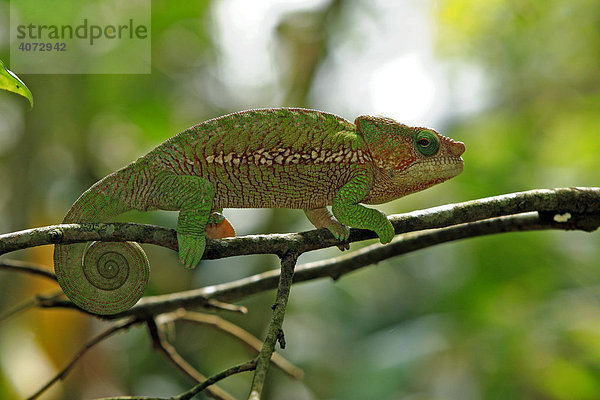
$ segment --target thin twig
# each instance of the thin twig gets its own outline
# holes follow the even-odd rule
[[[25,262],[19,260],[15,260],[3,258],[4,259],[0,259],[0,270],[7,270],[15,272],[20,272],[42,277],[52,280],[55,282],[57,281],[56,275],[47,268],[33,263]]]
[[[70,362],[40,389],[38,391],[28,398],[28,400],[34,400],[46,391],[50,387],[59,380],[63,380],[79,359],[89,350],[104,340],[116,333],[126,329],[133,325],[142,322],[138,319],[132,317],[131,319],[120,321],[87,342],[84,345],[74,356]]]
[[[223,371],[212,376],[205,381],[194,387],[188,391],[177,396],[173,397],[173,400],[188,400],[208,387],[230,376],[243,372],[254,370],[256,367],[256,360],[252,360],[247,362],[231,367]]]
[[[166,295],[162,301],[150,307],[139,309],[139,312],[132,312],[130,309],[118,314],[110,315],[96,315],[80,308],[67,299],[38,296],[38,302],[37,306],[43,308],[58,308],[74,310],[105,320],[116,320],[133,316],[139,319],[148,319],[161,314],[170,312],[181,308],[185,308],[186,304],[182,304],[180,300],[175,296]],[[240,306],[209,298],[205,296],[199,296],[194,299],[194,307],[202,307],[211,310],[232,312],[242,314],[246,314],[248,310],[245,306]]]
[[[177,316],[177,320],[186,321],[210,326],[230,335],[245,345],[251,350],[257,353],[261,351],[262,343],[259,339],[240,327],[216,315],[184,311]],[[303,375],[303,371],[299,368],[295,366],[278,353],[274,352],[271,359],[274,365],[291,377],[295,379],[301,379]]]
[[[247,362],[234,366],[212,376],[206,380],[187,391],[179,395],[168,398],[163,398],[140,396],[123,396],[98,399],[99,400],[190,400],[196,395],[203,391],[208,387],[230,376],[243,372],[254,370],[256,366],[256,360],[252,360]]]
[[[47,299],[53,300],[64,296],[64,294],[61,289],[61,291],[56,291],[51,294],[47,295],[38,295],[31,299],[19,305],[0,316],[0,324],[13,317],[18,314],[22,313],[31,309],[35,307],[39,307],[41,303]]]
[[[207,378],[198,371],[182,357],[170,343],[165,339],[164,334],[153,318],[147,321],[148,328],[153,344],[154,348],[163,354],[168,361],[169,361],[187,376],[195,382],[198,383],[206,380]],[[216,386],[211,386],[206,388],[207,395],[212,398],[219,400],[235,400],[235,398],[222,389]]]
[[[261,350],[257,358],[257,364],[253,379],[249,396],[249,400],[260,400],[271,358],[278,341],[283,349],[285,345],[282,327],[285,313],[293,280],[294,270],[298,255],[293,253],[288,253],[281,258],[281,271],[275,304],[272,307],[273,311],[273,315],[270,322],[266,337]]]

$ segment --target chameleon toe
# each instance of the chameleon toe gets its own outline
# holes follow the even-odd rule
[[[343,243],[345,244],[341,244],[337,246],[341,251],[345,251],[350,249],[350,244],[348,243]]]
[[[350,228],[342,224],[333,224],[327,227],[336,239],[340,240],[341,241],[347,240],[350,234]]]

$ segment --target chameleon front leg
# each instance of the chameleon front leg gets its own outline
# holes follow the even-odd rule
[[[362,174],[356,176],[347,183],[335,194],[332,205],[332,211],[338,221],[349,226],[357,228],[369,229],[375,231],[383,244],[388,243],[392,240],[395,234],[393,226],[384,213],[378,210],[372,209],[365,207],[359,203],[368,193],[370,189],[370,181],[367,175]]]
[[[179,249],[179,261],[188,268],[194,268],[200,261],[204,252],[206,241],[206,233],[205,229],[210,216],[215,193],[213,185],[206,179],[196,176],[165,174],[155,180],[153,203],[157,208],[167,210],[179,210],[177,226],[177,237]]]
[[[326,207],[304,210],[304,211],[310,222],[317,228],[327,228],[336,239],[343,241],[348,239],[350,232],[349,227],[341,223],[330,213]],[[349,244],[345,243],[338,246],[342,251],[349,249]]]

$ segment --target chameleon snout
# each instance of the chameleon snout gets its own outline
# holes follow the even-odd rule
[[[464,144],[464,143],[450,139],[449,138],[450,146],[449,144],[449,149],[450,153],[454,156],[459,157],[464,153],[466,148]]]
[[[453,157],[459,157],[465,152],[466,148],[464,142],[456,141],[448,137],[439,134],[440,141],[441,147],[440,145],[441,150],[445,155]]]

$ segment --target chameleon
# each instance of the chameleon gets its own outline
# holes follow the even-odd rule
[[[383,212],[363,205],[380,204],[428,188],[462,173],[464,144],[441,135],[433,129],[407,126],[387,117],[361,115],[353,123],[332,113],[300,108],[272,108],[241,111],[204,121],[177,134],[135,161],[98,181],[79,197],[64,217],[63,223],[83,223],[102,222],[129,210],[164,210],[179,211],[176,229],[179,261],[188,268],[196,267],[203,255],[207,237],[216,238],[235,236],[234,229],[222,213],[224,208],[287,208],[304,210],[309,221],[317,228],[327,228],[341,243],[349,238],[350,227],[374,230],[382,244],[389,243],[394,237],[394,228]],[[112,315],[129,309],[141,298],[149,279],[149,262],[140,246],[133,242],[93,242],[55,245],[54,264],[59,284],[69,299],[81,308],[93,314]]]

